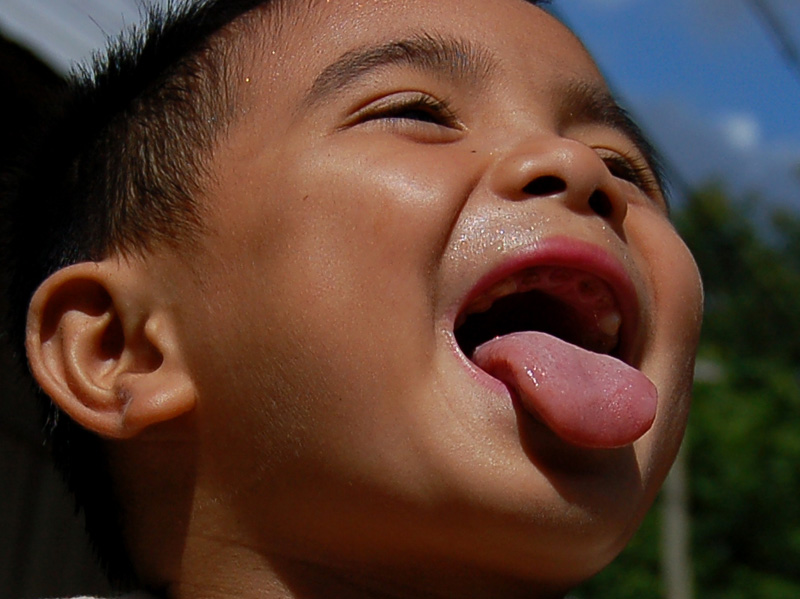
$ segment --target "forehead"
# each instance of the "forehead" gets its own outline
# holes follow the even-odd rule
[[[438,65],[425,64],[425,59],[405,66],[437,67],[440,72],[445,64],[455,71],[464,66],[474,71],[496,68],[507,76],[512,73],[534,87],[541,81],[540,87],[557,85],[566,86],[582,82],[604,85],[595,64],[578,39],[558,21],[541,9],[524,0],[312,0],[308,2],[293,2],[266,26],[250,31],[255,38],[256,56],[246,80],[249,84],[258,79],[262,85],[250,87],[260,95],[269,92],[272,105],[283,97],[296,107],[299,93],[306,94],[325,77],[324,71],[337,61],[341,62],[350,54],[359,52],[363,54],[391,43],[412,39],[433,38],[450,42],[451,55],[441,54]],[[394,65],[401,61],[388,60]]]

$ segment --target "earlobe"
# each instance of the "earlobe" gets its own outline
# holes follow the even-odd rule
[[[192,410],[195,402],[195,391],[190,375],[184,366],[180,349],[169,315],[158,307],[151,287],[141,280],[142,266],[109,259],[99,263],[80,263],[55,272],[36,291],[29,307],[26,344],[31,370],[45,393],[78,424],[106,438],[131,438],[150,426],[173,419]]]

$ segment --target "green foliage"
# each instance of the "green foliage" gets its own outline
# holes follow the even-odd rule
[[[795,374],[782,363],[750,358],[732,361],[723,380],[713,384],[698,384],[695,391],[694,412],[688,443],[691,462],[694,559],[699,597],[710,598],[751,597],[800,597],[800,504],[796,495],[800,487],[800,395]]]
[[[703,275],[707,300],[703,348],[716,352],[721,360],[750,356],[800,365],[800,240],[800,218],[788,212],[777,213],[772,217],[773,227],[761,231],[755,226],[758,204],[755,200],[736,202],[729,199],[720,187],[710,187],[696,194],[676,217],[676,223],[694,254]]]
[[[800,214],[785,211],[767,215],[754,199],[733,201],[720,186],[711,186],[695,194],[675,217],[676,223],[694,254],[705,280],[706,312],[700,357],[715,366],[718,376],[695,385],[693,411],[687,436],[691,501],[692,551],[695,597],[705,599],[797,599],[800,595],[800,371]],[[580,599],[637,599],[665,596],[660,580],[659,509],[657,504],[630,546],[613,565],[573,594]]]

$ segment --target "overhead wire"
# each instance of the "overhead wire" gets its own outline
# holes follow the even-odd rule
[[[765,0],[745,0],[749,5],[757,14],[762,20],[772,36],[775,43],[784,59],[800,81],[800,50],[785,26],[783,21],[772,6]]]

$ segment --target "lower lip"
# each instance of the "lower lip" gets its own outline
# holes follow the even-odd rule
[[[501,395],[511,395],[511,393],[506,385],[501,381],[493,377],[479,367],[463,352],[458,344],[454,334],[450,332],[447,340],[459,361],[474,380],[489,390],[493,393]]]

